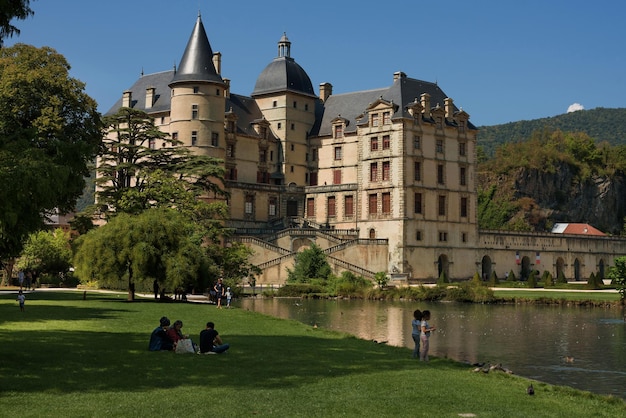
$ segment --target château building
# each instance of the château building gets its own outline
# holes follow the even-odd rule
[[[388,87],[334,95],[331,83],[322,83],[316,92],[306,71],[292,57],[291,44],[285,34],[279,39],[277,54],[257,78],[253,92],[248,96],[231,93],[230,80],[221,73],[222,55],[213,51],[199,15],[177,69],[141,76],[107,113],[114,113],[122,106],[148,111],[159,128],[194,151],[222,159],[226,172],[224,186],[229,193],[230,226],[236,229],[239,239],[255,248],[254,262],[265,270],[260,282],[279,283],[286,279],[285,268],[292,266],[294,252],[313,241],[325,249],[335,270],[350,270],[369,277],[380,270],[389,273],[394,280],[405,281],[437,278],[442,272],[451,278],[470,278],[476,271],[486,277],[496,270],[501,278],[510,269],[526,273],[532,269],[548,270],[554,275],[562,271],[572,278],[586,277],[611,263],[615,255],[625,254],[623,241],[602,237],[575,238],[551,234],[518,234],[479,231],[477,223],[476,152],[477,130],[466,113],[435,83],[414,79],[403,72],[390,73]],[[581,251],[579,256],[570,252],[574,247]]]

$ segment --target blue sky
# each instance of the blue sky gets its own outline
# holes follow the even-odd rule
[[[139,75],[168,70],[179,63],[199,10],[213,49],[222,53],[222,77],[231,79],[231,91],[250,96],[259,73],[277,54],[277,43],[284,31],[292,43],[291,55],[308,73],[315,89],[323,82],[331,82],[335,94],[390,86],[395,71],[402,71],[412,78],[435,82],[467,112],[475,125],[489,125],[554,116],[566,112],[575,103],[586,109],[626,107],[626,2],[611,0],[582,1],[546,0],[509,1],[503,0],[449,1],[328,1],[300,2],[284,0],[218,2],[205,0],[56,0],[30,0],[35,16],[23,21],[13,21],[22,34],[5,40],[6,47],[18,42],[41,46],[50,46],[66,57],[72,67],[71,75],[86,83],[86,92],[97,101],[101,112],[106,112]]]

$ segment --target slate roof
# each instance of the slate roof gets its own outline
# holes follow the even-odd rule
[[[171,83],[193,81],[223,83],[223,80],[216,70],[213,63],[213,53],[200,16],[199,14],[197,20],[182,57],[177,71],[172,80]]]
[[[171,106],[171,91],[169,85],[175,73],[173,69],[169,71],[162,72],[141,76],[127,91],[131,91],[132,108],[143,110],[152,113],[164,111],[169,111]],[[150,87],[155,87],[155,100],[153,105],[150,109],[146,109],[146,90]],[[120,98],[116,102],[105,114],[104,116],[114,114],[122,105],[122,98],[120,94]]]
[[[367,115],[367,109],[370,104],[381,98],[398,106],[396,111],[392,117],[410,117],[406,108],[408,104],[420,99],[421,94],[425,93],[429,94],[431,107],[435,108],[438,103],[442,108],[444,104],[444,99],[448,97],[439,87],[436,83],[428,82],[402,76],[395,80],[390,87],[350,93],[338,94],[329,96],[325,103],[318,110],[321,114],[316,125],[311,132],[312,135],[326,136],[332,134],[332,120],[339,116],[349,121],[344,132],[355,132],[357,127],[357,115]],[[476,129],[472,124],[468,122],[468,127]],[[454,106],[455,111],[460,110]]]

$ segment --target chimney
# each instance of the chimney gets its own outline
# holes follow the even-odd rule
[[[453,99],[449,98],[445,98],[444,101],[445,117],[450,120],[453,118],[454,110]]]
[[[226,98],[230,98],[230,79],[228,79],[224,78],[223,80],[225,85],[224,90],[224,97]]]
[[[328,83],[321,83],[320,86],[320,92],[319,96],[323,103],[324,102],[328,99],[328,97],[332,95],[332,88],[333,88],[332,84]]]
[[[221,55],[223,55],[219,52],[215,52],[213,55],[213,64],[218,75],[221,75]]]
[[[146,90],[146,99],[145,108],[148,109],[152,108],[153,105],[155,100],[155,88],[153,87],[148,87]]]
[[[132,101],[132,92],[129,90],[125,91],[124,90],[122,101],[122,107],[131,107]]]
[[[430,95],[426,93],[422,93],[420,97],[423,110],[425,118],[431,118],[431,114]]]
[[[395,72],[393,76],[393,80],[394,82],[402,78],[406,78],[406,74],[404,72],[398,71],[400,72]]]

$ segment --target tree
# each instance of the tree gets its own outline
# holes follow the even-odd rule
[[[330,276],[331,272],[330,266],[326,260],[326,256],[322,249],[317,244],[312,244],[310,247],[296,254],[295,259],[294,270],[287,269],[288,275],[287,281],[291,283],[306,283],[313,279],[326,279]]]
[[[72,210],[84,187],[84,176],[89,175],[88,164],[94,158],[101,143],[101,121],[96,102],[84,93],[85,84],[69,76],[70,66],[62,55],[50,48],[38,48],[18,43],[14,47],[0,49],[0,185],[0,259],[7,259],[18,255],[25,239],[29,233],[42,229],[46,215],[56,209],[63,213]]]
[[[30,0],[5,0],[0,2],[0,48],[2,47],[4,38],[13,36],[15,34],[20,35],[20,30],[11,24],[12,19],[16,19],[23,20],[34,14],[29,4]]]
[[[251,255],[253,250],[249,247],[239,242],[229,242],[226,246],[216,245],[207,245],[206,250],[209,261],[209,274],[214,277],[222,276],[227,285],[235,286],[240,284],[243,279],[257,274],[261,274],[262,270],[248,261]]]
[[[115,114],[105,118],[104,122],[108,135],[99,157],[96,182],[98,186],[97,197],[102,211],[111,216],[121,212],[137,214],[146,209],[157,207],[179,207],[183,201],[189,203],[196,200],[200,196],[226,196],[220,186],[224,173],[221,160],[207,156],[192,154],[190,150],[155,126],[153,120],[146,112],[130,108],[120,108]]]
[[[626,301],[626,256],[617,257],[614,261],[615,265],[610,268],[607,277],[613,281],[611,282],[616,288],[620,294],[622,302]]]
[[[16,264],[17,269],[31,271],[36,278],[39,274],[46,274],[55,275],[67,273],[71,267],[72,253],[70,246],[70,235],[59,228],[53,231],[40,231],[30,234],[24,245],[23,250]]]
[[[163,289],[188,288],[192,286],[205,287],[199,280],[207,269],[205,252],[202,247],[203,231],[180,212],[170,209],[147,209],[139,215],[120,214],[113,218],[106,224],[78,238],[74,257],[75,273],[82,282],[97,280],[101,287],[120,289],[127,283],[130,298],[134,287],[146,290],[151,289],[155,278]]]

